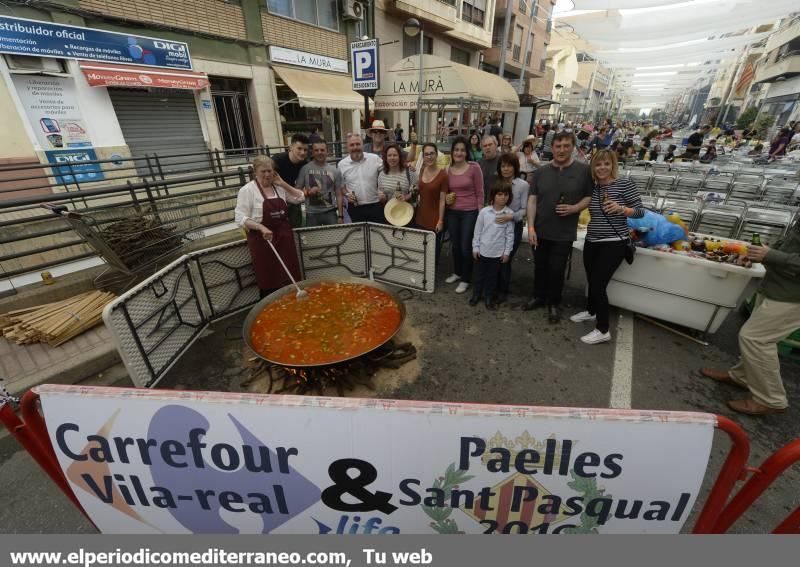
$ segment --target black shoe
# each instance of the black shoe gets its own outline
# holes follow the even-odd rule
[[[487,300],[485,303],[486,309],[490,311],[495,311],[497,310],[497,306],[493,301]]]
[[[548,319],[550,323],[555,324],[560,322],[562,317],[560,308],[557,306],[550,306],[548,309]]]
[[[545,302],[536,298],[530,300],[523,306],[523,310],[526,311],[536,310],[537,309],[545,306]]]
[[[468,301],[469,305],[474,307],[475,306],[479,303],[479,298],[475,297],[473,297]]]

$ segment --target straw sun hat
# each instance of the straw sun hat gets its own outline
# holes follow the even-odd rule
[[[393,198],[385,204],[384,213],[386,220],[392,225],[400,227],[405,226],[410,223],[414,215],[414,209],[412,205],[405,201]]]

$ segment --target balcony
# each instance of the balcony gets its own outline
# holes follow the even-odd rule
[[[406,17],[412,16],[421,20],[423,24],[429,23],[434,25],[439,31],[448,31],[455,30],[460,20],[458,20],[458,12],[455,0],[451,2],[444,0],[394,0],[393,5],[394,10],[400,12]]]
[[[800,37],[800,18],[796,18],[787,25],[770,36],[769,37],[765,47],[765,52],[768,53],[797,38]]]
[[[754,83],[770,83],[782,79],[788,79],[800,75],[800,51],[790,51],[773,63],[760,65],[757,70]]]
[[[533,78],[544,76],[545,71],[538,63],[534,50],[530,49],[526,55],[523,62],[521,45],[513,45],[509,44],[506,50],[505,63],[505,69],[512,74],[519,75],[523,67],[525,68],[525,73]],[[499,46],[494,46],[489,49],[484,50],[484,63],[495,68],[499,67],[501,56],[501,51]]]

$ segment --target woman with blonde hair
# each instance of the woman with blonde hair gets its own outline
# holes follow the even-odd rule
[[[235,212],[235,223],[246,230],[248,245],[252,258],[256,279],[262,298],[282,287],[289,284],[290,280],[267,241],[271,242],[296,280],[300,279],[299,261],[296,252],[292,228],[289,223],[287,203],[298,204],[304,202],[304,193],[283,181],[275,170],[273,160],[265,156],[258,156],[252,161],[253,179],[239,190]]]
[[[645,214],[637,186],[630,179],[620,177],[617,156],[613,151],[602,149],[595,154],[590,163],[594,186],[589,207],[591,218],[589,223],[583,253],[583,261],[588,282],[587,309],[569,318],[574,322],[596,321],[596,328],[580,339],[587,344],[596,344],[612,340],[609,330],[609,304],[606,287],[625,257],[630,244],[627,217],[639,218]]]

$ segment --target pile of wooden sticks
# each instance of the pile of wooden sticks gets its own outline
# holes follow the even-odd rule
[[[58,346],[100,323],[102,319],[102,313],[104,306],[116,297],[113,293],[97,291],[89,291],[62,301],[16,310],[0,315],[0,333],[8,340],[20,345],[38,342],[46,343],[51,346]]]

